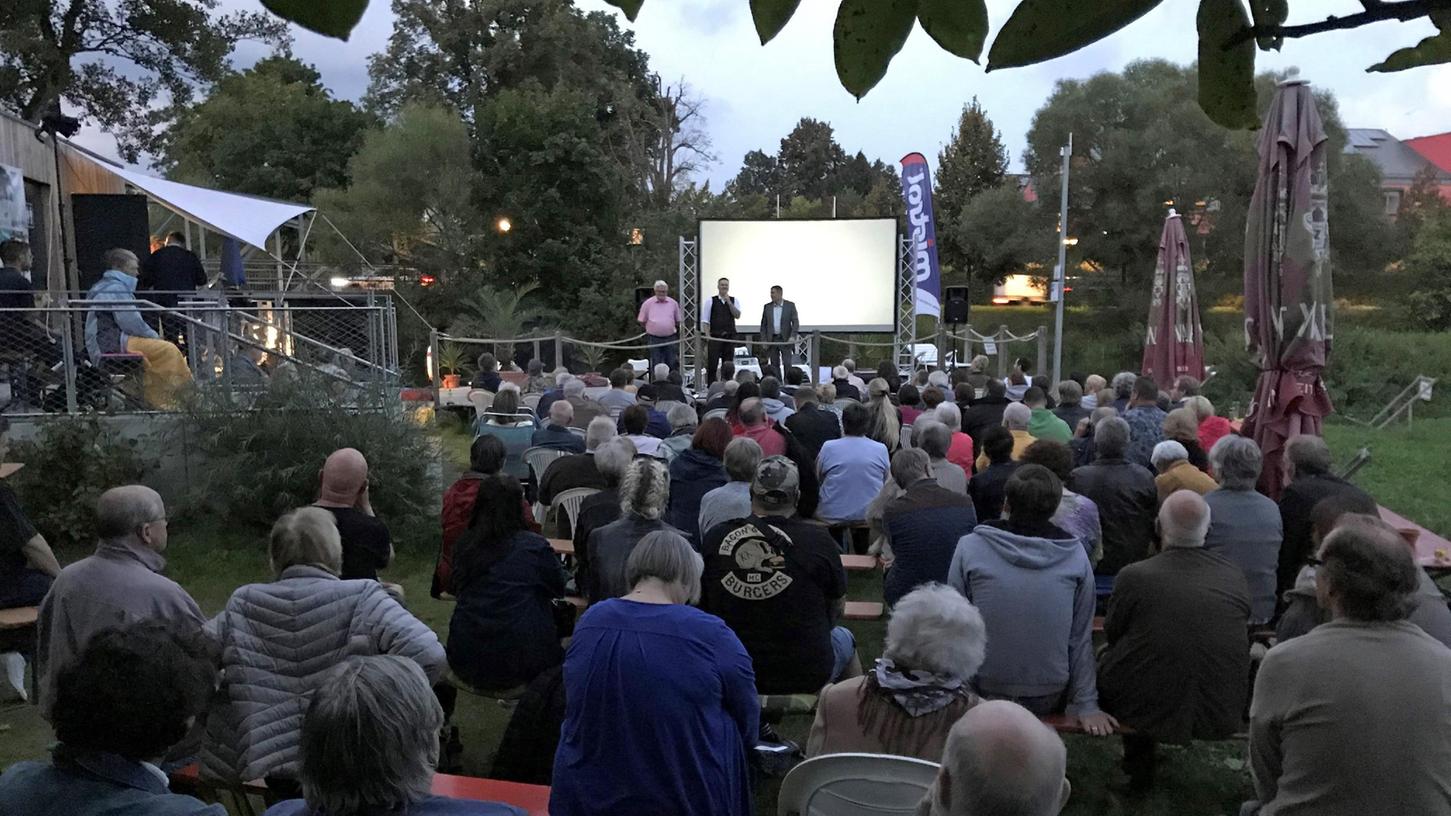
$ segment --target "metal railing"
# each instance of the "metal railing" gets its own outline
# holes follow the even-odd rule
[[[355,304],[341,301],[298,303],[292,293],[285,297],[264,293],[178,292],[176,305],[162,306],[151,300],[89,300],[83,297],[50,298],[35,308],[0,307],[0,413],[28,415],[87,412],[175,411],[181,400],[157,399],[156,385],[166,376],[178,393],[203,391],[211,403],[238,410],[250,410],[274,385],[299,381],[328,390],[332,398],[357,407],[378,407],[396,400],[399,377],[396,313],[389,298],[368,297]],[[181,354],[168,354],[166,348],[122,348],[120,334],[166,340]],[[143,354],[160,352],[162,365]],[[166,293],[146,293],[150,297],[166,298]],[[175,367],[178,356],[186,371]]]

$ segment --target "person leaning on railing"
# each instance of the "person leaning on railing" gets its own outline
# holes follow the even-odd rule
[[[175,405],[178,391],[193,378],[183,356],[176,345],[160,338],[159,334],[143,320],[135,303],[139,263],[135,254],[126,249],[112,249],[105,253],[106,271],[87,293],[86,299],[92,303],[87,312],[85,322],[85,342],[88,355],[93,364],[100,365],[105,354],[140,354],[144,359],[143,392],[146,403],[153,408],[167,408]],[[126,302],[125,305],[107,306],[99,305],[107,301]]]
[[[0,243],[0,311],[0,351],[32,358],[34,362],[45,368],[51,368],[62,360],[62,351],[40,320],[34,315],[21,311],[35,308],[34,287],[27,275],[32,265],[32,255],[29,246],[22,241],[8,240]],[[27,386],[25,393],[11,395],[23,403],[34,406],[39,402],[37,385],[31,377],[21,381]]]

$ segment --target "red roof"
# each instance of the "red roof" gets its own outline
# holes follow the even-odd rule
[[[1447,172],[1451,172],[1451,132],[1402,140],[1403,144],[1407,145],[1440,169]]]

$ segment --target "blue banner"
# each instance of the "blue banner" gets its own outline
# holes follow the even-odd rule
[[[910,224],[915,282],[914,311],[915,315],[929,315],[940,318],[941,279],[935,233],[935,222],[932,203],[932,186],[926,158],[921,153],[910,153],[901,160],[903,170],[902,187]]]

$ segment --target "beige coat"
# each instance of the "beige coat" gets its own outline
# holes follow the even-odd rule
[[[1164,500],[1178,490],[1190,490],[1202,496],[1220,487],[1214,479],[1185,460],[1179,460],[1166,471],[1155,478],[1159,504],[1162,504]]]

